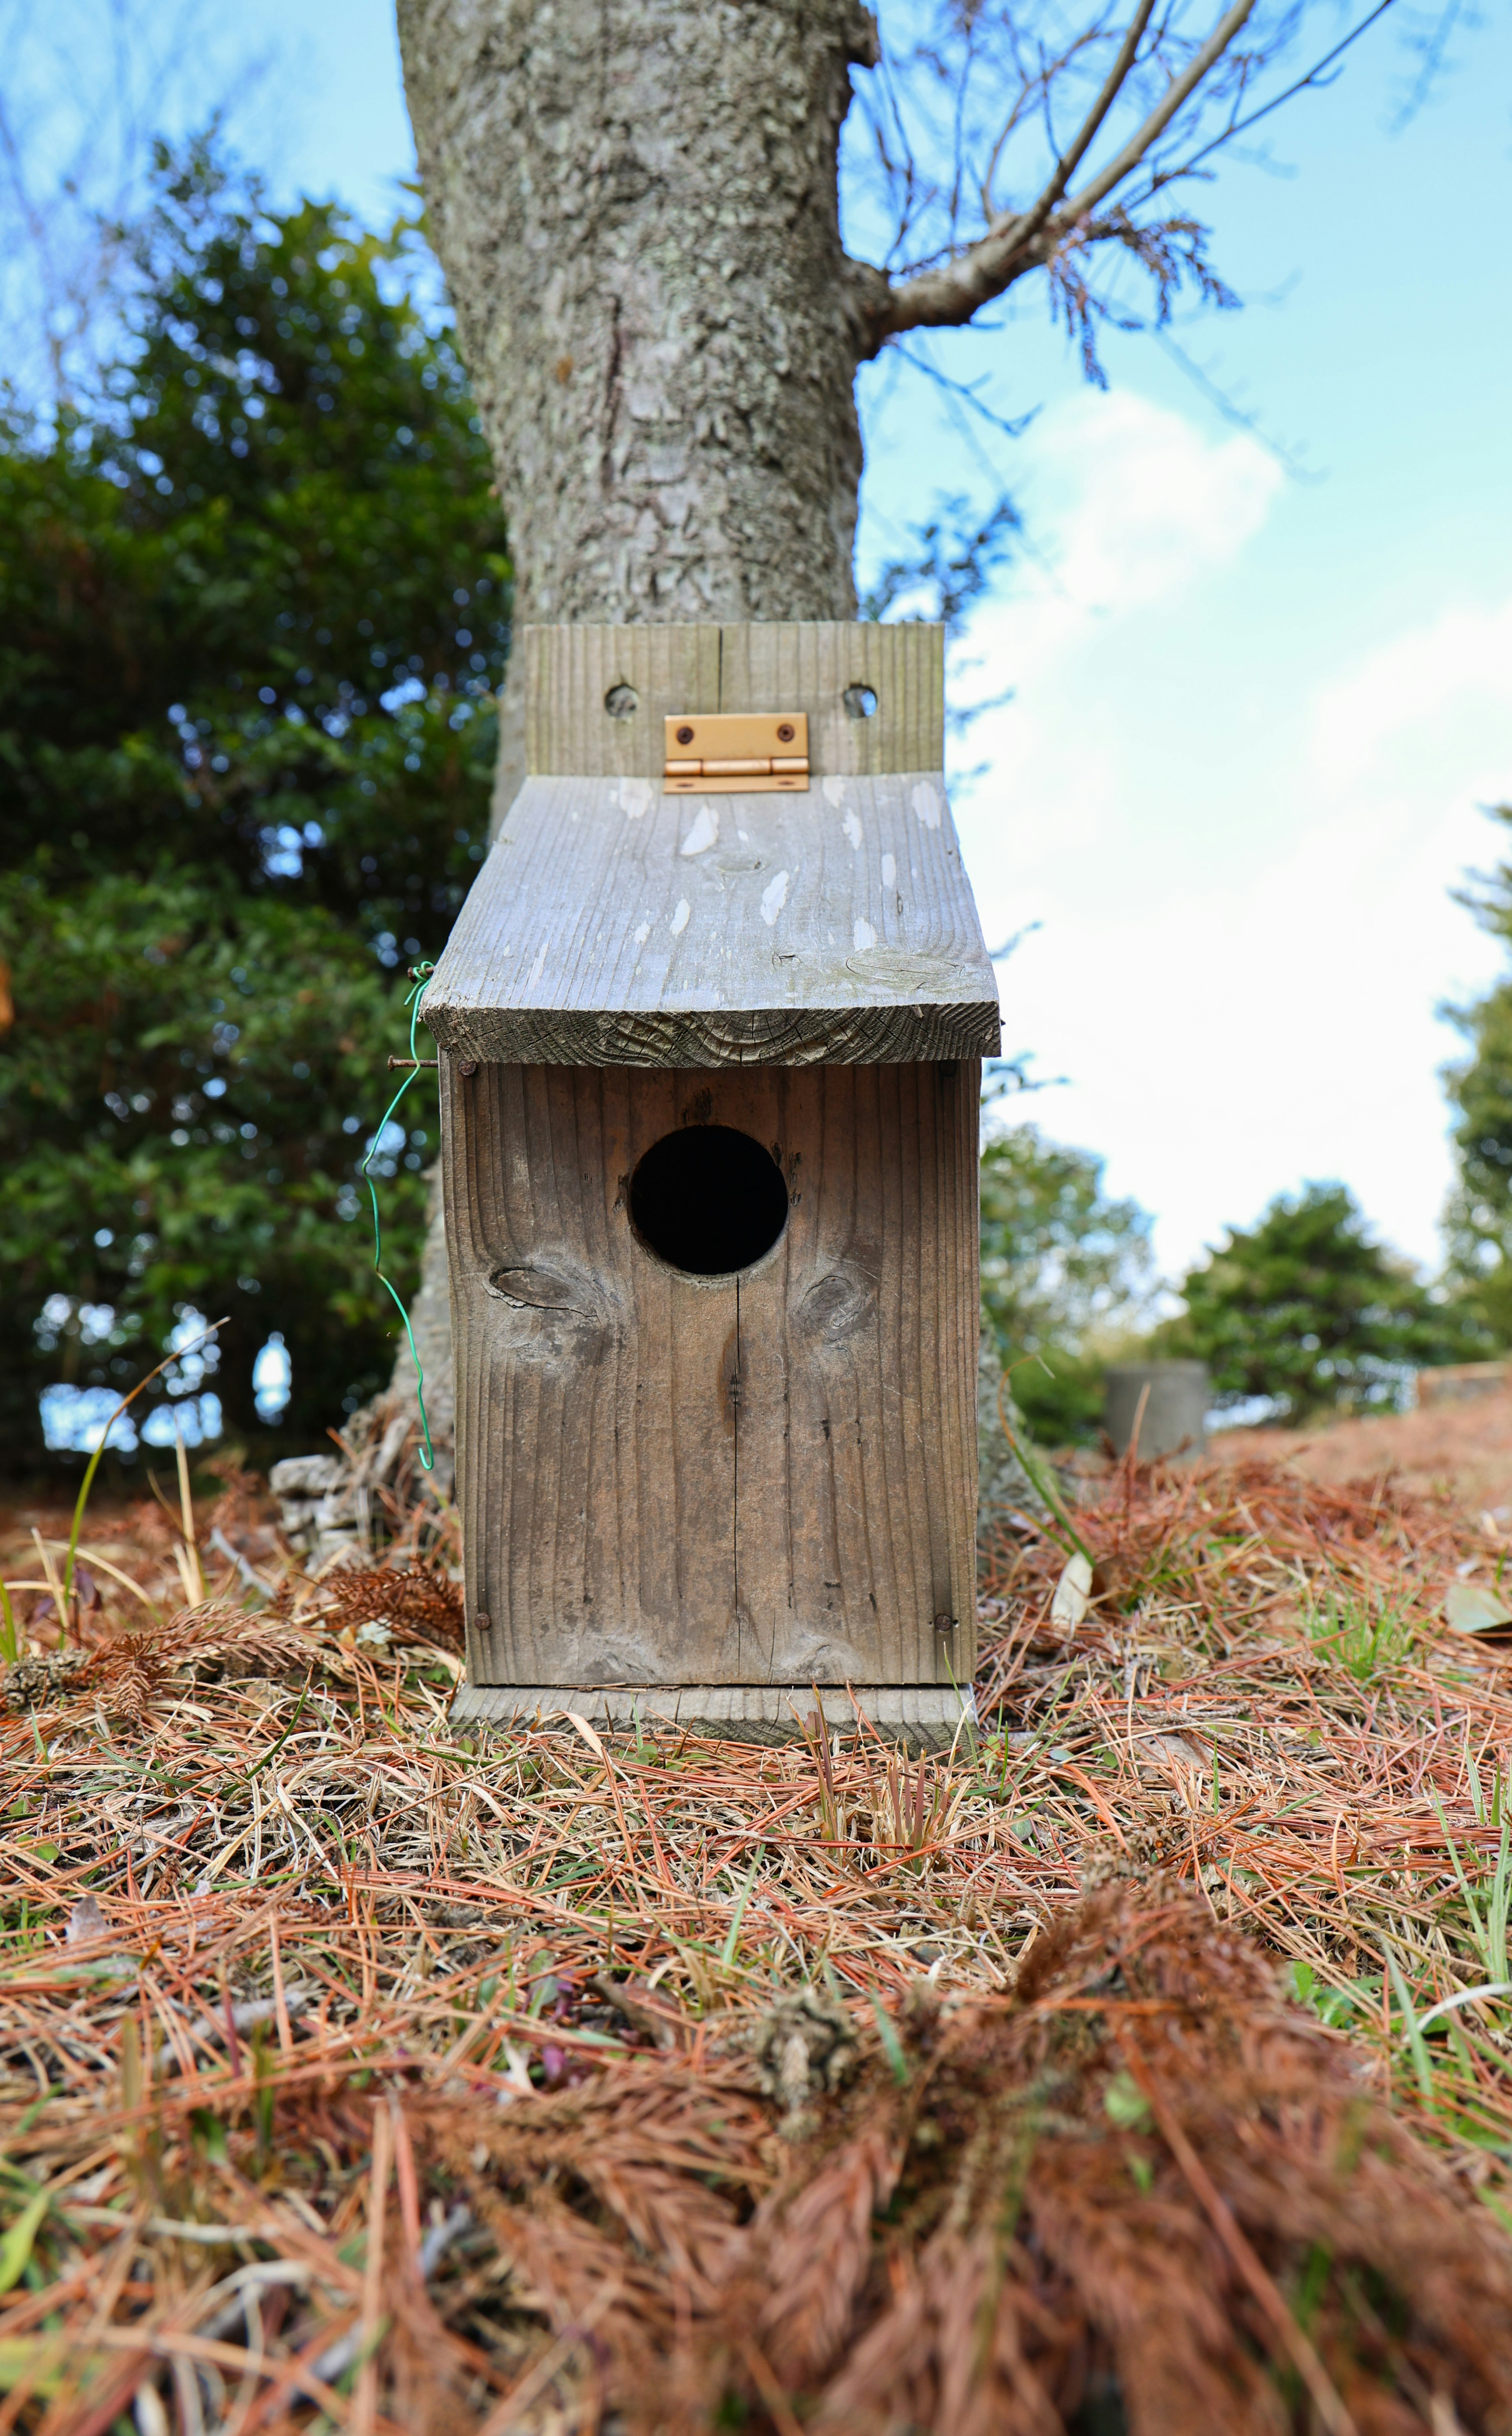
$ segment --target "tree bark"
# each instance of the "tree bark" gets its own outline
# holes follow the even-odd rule
[[[851,61],[876,58],[876,27],[849,0],[398,0],[406,84],[434,238],[458,314],[460,335],[510,520],[520,622],[847,618],[855,614],[852,558],[861,452],[852,383],[866,339],[862,290],[840,239],[837,155]]]
[[[433,237],[458,316],[459,334],[510,519],[517,623],[848,619],[856,614],[852,562],[861,457],[854,373],[876,343],[867,316],[878,274],[848,261],[839,234],[838,146],[852,63],[876,61],[876,26],[855,0],[397,0],[406,85]],[[432,1431],[448,1437],[452,1406],[443,1244],[433,1219],[415,1316],[425,1348]],[[514,660],[501,705],[495,828],[523,778],[523,732]],[[413,1371],[402,1347],[391,1395],[413,1404]]]

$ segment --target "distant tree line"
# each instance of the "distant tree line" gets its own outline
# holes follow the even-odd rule
[[[1508,1344],[1512,1315],[1512,984],[1463,1017],[1478,1053],[1449,1078],[1461,1109],[1460,1176],[1449,1211],[1450,1262],[1434,1280],[1380,1244],[1347,1187],[1324,1181],[1275,1198],[1252,1227],[1234,1227],[1171,1289],[1181,1307],[1157,1319],[1148,1219],[1136,1204],[1105,1195],[1099,1158],[1045,1142],[1033,1126],[1017,1127],[986,1141],[982,1165],[982,1307],[1030,1425],[1050,1443],[1094,1440],[1101,1425],[1103,1374],[1110,1360],[1201,1359],[1209,1366],[1217,1413],[1295,1425],[1326,1416],[1398,1409],[1417,1367],[1489,1357]]]

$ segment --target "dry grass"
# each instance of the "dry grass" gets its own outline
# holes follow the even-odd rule
[[[865,1731],[771,1750],[669,1734],[609,1741],[562,1719],[469,1748],[445,1724],[458,1651],[454,1516],[395,1505],[381,1564],[308,1580],[278,1550],[252,1485],[235,1478],[185,1539],[151,1503],[97,1541],[67,1652],[43,1592],[17,1598],[32,1644],[1,1724],[7,1881],[0,2061],[0,2434],[252,2436],[255,2429],[671,2429],[989,2431],[1512,2430],[1512,1998],[1444,2002],[1507,1977],[1512,1652],[1448,1633],[1438,1609],[1457,1571],[1492,1578],[1506,1544],[1442,1502],[1375,1487],[1331,1489],[1258,1465],[1112,1479],[1075,1520],[1097,1560],[1094,1605],[1069,1636],[1049,1622],[1063,1550],[1008,1521],[984,1551],[989,1640],[977,1749],[905,1765]]]

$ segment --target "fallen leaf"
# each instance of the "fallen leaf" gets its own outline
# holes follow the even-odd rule
[[[1451,1584],[1444,1601],[1443,1614],[1451,1628],[1459,1633],[1472,1635],[1494,1631],[1512,1624],[1512,1610],[1490,1587],[1457,1580]]]
[[[1050,1614],[1050,1623],[1068,1634],[1078,1627],[1086,1613],[1092,1587],[1093,1570],[1090,1560],[1079,1551],[1069,1558],[1060,1575],[1052,1600]]]
[[[108,1934],[109,1924],[94,1894],[89,1891],[79,1899],[71,1909],[65,1930],[65,1943],[72,1945],[96,1940]]]

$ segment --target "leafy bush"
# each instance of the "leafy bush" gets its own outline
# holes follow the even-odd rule
[[[994,1332],[1004,1366],[1011,1368],[1012,1391],[1036,1437],[1051,1445],[1095,1438],[1102,1420],[1104,1366],[1146,1315],[1153,1286],[1150,1218],[1132,1201],[1110,1198],[1103,1189],[1104,1161],[1089,1153],[1047,1142],[1034,1126],[1020,1124],[988,1138],[982,1154],[982,1301],[984,1320]]]
[[[417,304],[414,232],[364,233],[325,204],[272,216],[201,154],[159,164],[157,205],[139,240],[130,341],[90,409],[50,431],[0,424],[0,1105],[6,1190],[0,1234],[9,1289],[0,1316],[0,1457],[29,1467],[43,1454],[38,1391],[60,1379],[123,1391],[154,1364],[187,1309],[234,1315],[216,1383],[237,1430],[255,1428],[252,1365],[269,1330],[282,1332],[294,1365],[286,1433],[307,1443],[382,1379],[391,1361],[393,1310],[366,1271],[372,1243],[354,1186],[399,1033],[403,962],[438,952],[485,845],[495,692],[509,645],[510,569],[489,460],[449,337]],[[435,1111],[417,1089],[411,1139],[384,1146],[394,1177],[385,1213],[400,1278],[417,1260]]]

